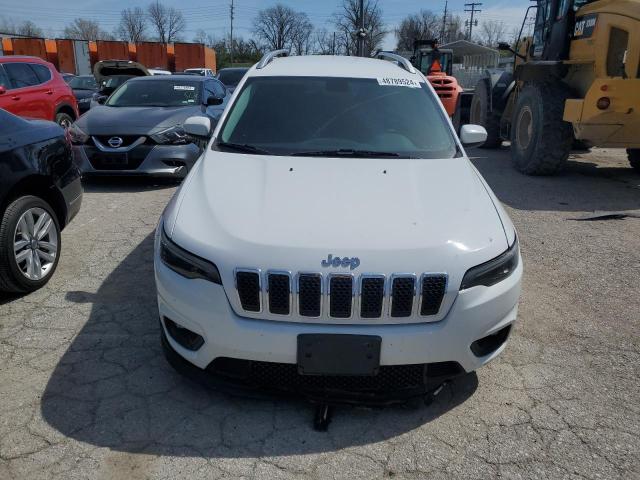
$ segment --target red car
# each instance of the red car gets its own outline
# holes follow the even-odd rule
[[[0,107],[18,116],[53,121],[65,127],[69,126],[79,117],[77,103],[72,91],[60,74],[52,64],[36,57],[20,56],[0,56]]]

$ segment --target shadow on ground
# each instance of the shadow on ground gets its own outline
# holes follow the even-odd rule
[[[113,176],[100,176],[98,177],[83,177],[82,181],[85,192],[93,193],[108,192],[139,192],[171,188],[175,187],[181,183],[181,179],[148,177],[144,176],[137,177]]]
[[[611,211],[623,211],[640,209],[640,175],[625,163],[622,168],[593,162],[594,154],[575,155],[570,158],[563,172],[555,176],[547,177],[526,176],[516,171],[512,166],[508,147],[503,147],[497,150],[474,149],[469,151],[473,163],[487,181],[498,198],[504,203],[516,209],[527,210],[578,212]]]
[[[312,431],[313,408],[306,403],[290,400],[254,400],[217,393],[181,377],[166,362],[161,351],[152,263],[153,239],[150,235],[111,273],[95,294],[78,291],[67,293],[67,300],[77,303],[92,303],[90,317],[54,370],[42,399],[42,415],[49,424],[67,436],[83,442],[120,451],[186,456],[227,457],[235,458],[264,455],[288,455],[329,451],[377,442],[408,432],[436,418],[459,405],[474,393],[478,382],[476,374],[468,375],[446,387],[432,406],[411,409],[398,407],[374,410],[346,407],[337,409],[328,434]]]

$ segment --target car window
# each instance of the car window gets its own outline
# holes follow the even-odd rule
[[[227,86],[233,87],[237,86],[240,81],[244,76],[247,70],[224,70],[224,69],[219,72],[217,77],[221,82]]]
[[[38,64],[28,64],[35,72],[40,84],[48,82],[52,77],[51,71],[46,66]]]
[[[38,85],[40,82],[34,70],[27,63],[6,63],[5,68],[14,88],[21,88]]]
[[[93,76],[77,76],[79,77],[74,77],[68,82],[69,86],[73,89],[84,90],[94,90],[97,88],[97,84]]]
[[[206,96],[213,96],[221,98],[224,98],[226,94],[226,90],[224,86],[220,83],[214,80],[209,80],[205,82],[205,88]]]
[[[131,81],[126,83],[121,86],[110,96],[105,105],[114,107],[145,106],[175,107],[180,106],[196,105],[201,103],[200,82],[171,79],[167,77],[162,77],[162,79],[145,81]]]
[[[425,84],[410,79],[314,77],[253,77],[248,79],[227,117],[219,136],[222,142],[247,144],[276,155],[289,155],[320,151],[351,150],[365,150],[369,152],[390,152],[403,157],[422,158],[450,158],[458,154],[454,136],[437,98]]]
[[[10,82],[8,77],[3,66],[4,65],[0,65],[0,86],[2,86],[7,90],[11,88]]]

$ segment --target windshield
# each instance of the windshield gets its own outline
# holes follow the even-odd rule
[[[237,86],[240,81],[243,77],[247,70],[221,70],[217,77],[222,83],[229,87],[233,87]]]
[[[111,76],[102,81],[102,88],[107,88],[114,89],[125,83],[125,82],[131,78],[135,76],[121,75],[119,76]]]
[[[138,81],[127,82],[123,85],[111,95],[105,105],[117,107],[142,106],[150,106],[173,107],[200,104],[200,82],[193,82],[182,80],[175,80],[162,78],[161,80]]]
[[[266,153],[277,155],[351,153],[355,156],[360,152],[373,157],[447,158],[457,155],[455,139],[435,96],[429,92],[426,84],[412,81],[413,87],[384,84],[387,79],[323,77],[251,77],[245,84],[221,128],[217,148],[224,148],[226,142],[229,151],[238,151],[240,145],[247,151],[254,148],[254,153]]]
[[[97,83],[93,76],[77,76],[79,77],[74,77],[68,82],[69,86],[73,89],[82,90],[93,90],[97,88]]]

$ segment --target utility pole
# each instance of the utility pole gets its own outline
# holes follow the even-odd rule
[[[334,30],[333,34],[332,51],[332,55],[336,55],[336,33]]]
[[[230,44],[229,48],[230,54],[230,61],[232,67],[233,65],[234,60],[233,55],[233,31],[234,9],[234,0],[231,0],[230,9]]]
[[[364,0],[359,0],[359,28],[357,32],[357,56],[364,56],[364,43],[366,32],[364,26],[365,21],[364,18]]]
[[[448,4],[448,0],[445,0],[445,4],[443,16],[443,21],[441,34],[440,39],[440,43],[442,44],[446,43],[445,34],[446,36],[446,23]]]
[[[471,12],[470,21],[468,21],[469,31],[468,36],[468,40],[471,41],[472,31],[473,26],[478,24],[477,18],[474,25],[474,14],[482,11],[476,8],[477,6],[481,6],[484,4],[475,2],[473,3],[465,3],[465,7],[470,7],[470,9],[465,8],[465,12]]]

